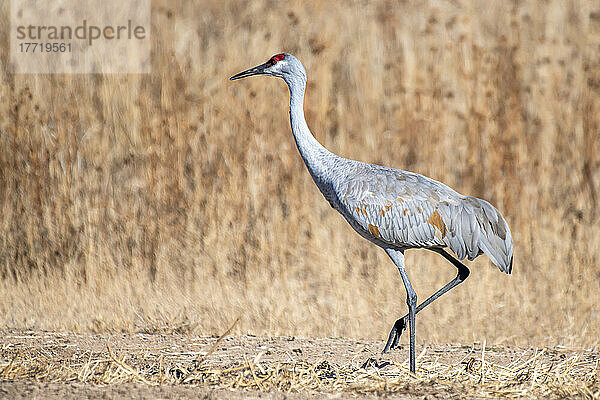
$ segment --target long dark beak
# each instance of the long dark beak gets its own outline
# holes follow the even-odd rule
[[[256,75],[264,74],[264,71],[267,67],[267,63],[265,63],[260,65],[239,73],[231,77],[230,80],[235,80],[251,76]]]

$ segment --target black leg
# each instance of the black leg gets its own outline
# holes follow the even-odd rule
[[[440,250],[435,250],[454,265],[458,270],[457,276],[451,281],[432,295],[422,303],[416,307],[415,313],[419,312],[435,300],[465,280],[469,276],[470,272],[466,266],[446,252],[445,250],[439,249]],[[381,353],[385,353],[392,349],[396,348],[398,344],[400,336],[405,329],[410,319],[410,310],[409,313],[396,321],[390,333],[384,349]]]
[[[407,303],[409,310],[410,346],[410,371],[414,374],[416,371],[415,337],[415,318],[417,306],[417,296],[412,286],[405,269],[404,262],[404,256],[403,251],[389,248],[385,250],[397,267],[401,275],[407,294]]]

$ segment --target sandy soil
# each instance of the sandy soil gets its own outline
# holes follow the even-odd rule
[[[141,334],[105,335],[8,330],[0,333],[0,398],[189,398],[222,399],[237,398],[290,399],[331,397],[340,398],[368,398],[380,396],[402,398],[495,397],[493,387],[500,385],[537,385],[538,379],[547,373],[543,384],[557,380],[550,372],[574,359],[566,376],[571,384],[582,382],[582,390],[589,390],[592,397],[599,395],[598,382],[593,380],[594,368],[598,369],[598,350],[568,350],[563,348],[531,349],[487,346],[483,355],[481,345],[431,344],[418,346],[418,377],[411,377],[406,368],[407,346],[384,356],[379,354],[384,342],[338,338],[305,338],[283,337],[268,338],[251,336],[227,337],[217,343],[217,338],[174,335],[153,335]],[[485,361],[486,384],[478,383],[482,355]],[[550,385],[546,392],[530,392],[559,396]],[[513,370],[516,375],[510,375],[502,382],[502,373]]]

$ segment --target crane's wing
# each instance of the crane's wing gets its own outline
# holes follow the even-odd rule
[[[510,273],[512,268],[513,250],[512,237],[508,225],[500,213],[488,202],[472,197],[463,196],[445,185],[421,175],[382,167],[374,173],[355,173],[340,186],[338,196],[340,200],[343,214],[351,225],[363,236],[370,240],[379,241],[403,248],[436,247],[449,247],[461,260],[467,257],[472,260],[484,252],[500,270]]]

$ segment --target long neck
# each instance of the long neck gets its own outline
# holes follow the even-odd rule
[[[306,86],[306,82],[305,78],[296,78],[286,79],[290,92],[290,119],[293,135],[300,154],[314,180],[328,172],[327,161],[337,156],[330,152],[316,140],[310,131],[307,125],[304,114],[303,107],[304,94]]]

